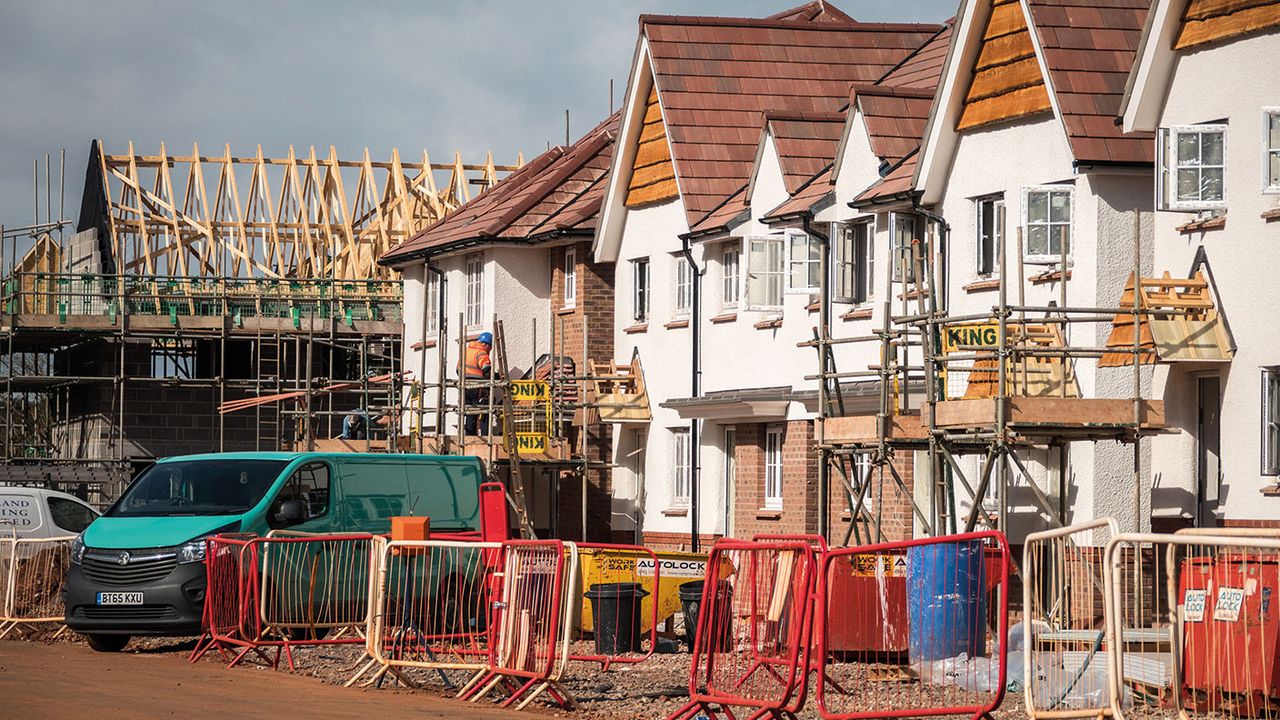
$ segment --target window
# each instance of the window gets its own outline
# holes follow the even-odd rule
[[[1193,126],[1178,127],[1162,130],[1158,146],[1161,152],[1162,197],[1166,200],[1162,205],[1175,210],[1195,210],[1218,209],[1225,207],[1224,193],[1225,175],[1225,134],[1227,126],[1219,123]]]
[[[977,274],[986,276],[998,271],[1000,254],[1002,252],[1005,217],[1005,206],[1003,195],[976,199],[976,242]]]
[[[1280,476],[1280,366],[1263,368],[1262,377],[1262,475]]]
[[[643,322],[647,321],[649,310],[650,291],[649,286],[650,281],[649,262],[648,258],[632,260],[633,280],[633,319],[637,322]]]
[[[1023,189],[1023,198],[1025,253],[1027,261],[1057,262],[1063,253],[1069,254],[1072,212],[1072,192],[1071,188],[1036,187]]]
[[[779,236],[756,237],[747,239],[748,255],[746,298],[748,309],[761,310],[772,310],[781,309],[785,282],[784,253],[784,238]]]
[[[465,322],[468,328],[478,328],[483,322],[483,274],[484,268],[483,257],[478,255],[467,258],[465,266],[466,291],[465,304]]]
[[[424,335],[436,334],[439,330],[439,296],[440,280],[438,275],[424,266],[424,271],[426,278],[424,285]]]
[[[723,308],[732,308],[738,306],[740,293],[740,275],[739,270],[741,251],[740,246],[734,244],[724,251],[722,257],[722,295],[721,302]]]
[[[88,507],[77,502],[63,498],[53,497],[48,497],[47,500],[51,519],[56,526],[68,532],[77,533],[82,532],[96,518],[96,514]]]
[[[870,221],[834,225],[833,235],[835,239],[834,256],[834,292],[833,297],[834,301],[860,304],[868,301],[874,297],[873,284],[874,244]]]
[[[679,317],[688,316],[692,304],[693,278],[692,268],[686,258],[682,255],[672,255],[673,260],[676,266],[676,272],[674,314]]]
[[[822,245],[819,239],[806,233],[793,233],[788,235],[789,252],[788,269],[790,290],[815,290],[820,288]]]
[[[1280,108],[1270,108],[1264,111],[1264,148],[1265,152],[1264,161],[1264,190],[1273,193],[1280,193]]]
[[[782,427],[771,427],[766,430],[764,461],[765,468],[764,489],[764,508],[769,509],[781,509],[783,504],[782,461],[782,453],[784,434]]]
[[[273,505],[273,511],[269,515],[274,516],[274,508],[286,501],[293,500],[301,501],[306,510],[305,522],[325,515],[328,511],[329,497],[329,469],[325,463],[310,463],[295,471],[281,490]]]
[[[894,282],[902,282],[904,266],[906,273],[906,282],[915,282],[916,261],[913,252],[913,243],[920,240],[921,224],[915,215],[892,213],[892,243],[893,251],[891,259],[893,263],[892,275]]]
[[[673,505],[680,506],[687,506],[690,500],[691,492],[691,467],[690,436],[688,428],[673,428],[672,433],[672,468],[673,488],[672,486]]]
[[[573,308],[576,304],[576,251],[572,248],[568,248],[564,254],[563,275],[563,308]]]

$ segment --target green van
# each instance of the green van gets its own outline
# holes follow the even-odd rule
[[[265,533],[282,529],[319,533],[389,533],[391,516],[414,515],[431,517],[432,532],[473,532],[481,530],[480,487],[484,479],[481,463],[474,457],[395,454],[328,453],[223,453],[163,458],[138,476],[118,500],[76,539],[63,592],[67,626],[85,635],[97,651],[121,650],[132,635],[180,636],[200,633],[206,582],[204,565],[205,537],[221,533]]]

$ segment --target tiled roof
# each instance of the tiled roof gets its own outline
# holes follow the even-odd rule
[[[913,190],[915,169],[917,165],[919,152],[918,147],[891,168],[887,174],[851,201],[857,206],[870,205],[891,200],[907,198]]]
[[[593,232],[605,189],[604,180],[609,168],[620,116],[618,111],[568,147],[555,147],[543,153],[477,197],[384,255],[379,262],[394,263],[464,244],[495,240],[517,240],[534,241],[564,231]]]
[[[688,220],[691,226],[746,183],[751,174],[763,111],[833,113],[846,104],[851,84],[874,82],[938,31],[938,25],[849,23],[814,20],[794,20],[778,18],[764,19],[652,16],[641,16],[642,31],[646,37]]]
[[[766,112],[766,126],[773,137],[787,193],[792,195],[802,185],[831,162],[839,143],[845,118],[843,113],[789,114]]]
[[[834,191],[833,174],[834,163],[829,162],[824,168],[813,177],[787,200],[769,212],[762,220],[770,222],[797,215],[804,212],[812,211],[816,205],[828,197]]]
[[[812,0],[814,1],[768,16],[773,20],[797,20],[813,22],[830,22],[850,24],[857,23],[853,18],[824,0]]]
[[[863,116],[872,150],[876,155],[891,164],[896,163],[920,145],[932,104],[934,88],[923,89],[901,88],[877,85],[868,87],[862,86],[854,89],[854,99]]]
[[[1150,3],[1146,0],[1027,0],[1034,28],[1043,49],[1044,60],[1075,158],[1078,162],[1154,162],[1154,144],[1150,133],[1123,134],[1115,119],[1119,114],[1127,77],[1133,63]]]
[[[692,225],[687,237],[708,235],[727,232],[729,225],[740,217],[748,215],[750,210],[747,200],[748,185],[744,183],[740,188]]]
[[[936,88],[944,66],[954,26],[954,19],[947,21],[941,30],[933,37],[876,82],[876,85],[888,85],[901,88],[925,89],[932,90]]]

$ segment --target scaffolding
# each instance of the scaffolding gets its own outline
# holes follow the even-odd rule
[[[169,154],[162,144],[156,154],[107,154],[93,141],[78,223],[65,220],[61,200],[55,221],[47,160],[42,218],[37,165],[36,223],[4,232],[0,252],[0,342],[4,342],[4,455],[0,483],[54,486],[100,503],[111,501],[136,470],[160,456],[193,452],[306,450],[337,436],[359,450],[398,449],[403,321],[403,289],[396,273],[375,263],[378,256],[436,221],[519,165],[464,164],[456,154],[453,163],[407,162],[394,149],[388,161],[339,159],[332,146],[326,157],[290,151],[284,156],[218,154]]]
[[[1143,515],[1142,441],[1165,430],[1163,401],[1144,397],[1143,366],[1153,360],[1149,333],[1133,332],[1102,345],[1075,342],[1100,326],[1169,327],[1169,321],[1203,321],[1204,304],[1144,301],[1144,293],[1127,292],[1116,307],[1071,307],[1066,296],[1071,273],[1064,242],[1056,267],[1041,275],[1058,284],[1058,300],[1035,306],[1025,300],[1025,272],[1020,260],[1014,268],[1006,257],[1011,250],[1023,257],[1020,228],[1015,248],[998,247],[998,298],[989,312],[956,314],[938,303],[945,293],[936,242],[944,231],[941,219],[928,214],[928,230],[899,250],[887,269],[890,297],[881,302],[882,318],[878,330],[858,337],[833,337],[830,326],[832,296],[826,267],[821,274],[820,324],[808,346],[817,351],[820,395],[816,434],[820,457],[822,531],[830,532],[829,496],[833,472],[847,498],[849,521],[842,543],[886,540],[883,514],[887,492],[899,494],[908,503],[915,531],[930,536],[975,529],[979,525],[1009,531],[1010,489],[1017,477],[1028,490],[1037,512],[1056,528],[1068,522],[1069,449],[1074,442],[1118,441],[1132,448],[1133,501],[1138,525]],[[1083,397],[1075,374],[1078,361],[1106,358],[1133,369],[1128,393],[1116,398]],[[864,369],[843,372],[836,368],[834,348],[850,344],[874,345],[880,360]],[[879,401],[875,415],[852,415],[845,410],[849,382],[875,382]],[[1031,449],[1057,453],[1051,486],[1043,489],[1024,458]],[[893,461],[906,455],[928,459],[910,487]],[[1141,216],[1134,212],[1131,278],[1141,277]],[[1142,282],[1164,290],[1204,288],[1203,278]],[[963,456],[980,457],[980,473],[972,483],[957,459]],[[961,518],[956,493],[965,492],[970,510]],[[994,510],[987,501],[994,494]]]

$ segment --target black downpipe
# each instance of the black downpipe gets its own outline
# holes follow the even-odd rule
[[[801,216],[802,230],[810,236],[818,239],[822,245],[821,262],[821,285],[824,289],[819,298],[819,321],[823,338],[829,333],[831,308],[830,278],[831,272],[831,239],[829,235],[821,233],[812,226],[812,214],[806,212]],[[829,515],[830,503],[830,459],[826,450],[821,449],[818,468],[818,499],[817,532],[824,538],[829,539],[830,519]],[[823,385],[827,382],[826,377],[829,370],[826,348],[819,348],[820,385],[818,393],[820,418],[826,418],[829,412],[827,405],[828,389]],[[838,379],[833,382],[839,383]]]
[[[701,393],[700,334],[700,289],[703,272],[698,266],[692,255],[689,239],[683,237],[681,253],[689,265],[692,273],[692,291],[690,316],[691,330],[691,397],[697,399]],[[700,484],[700,422],[695,418],[690,420],[690,518],[691,548],[692,552],[699,552],[699,506]]]

